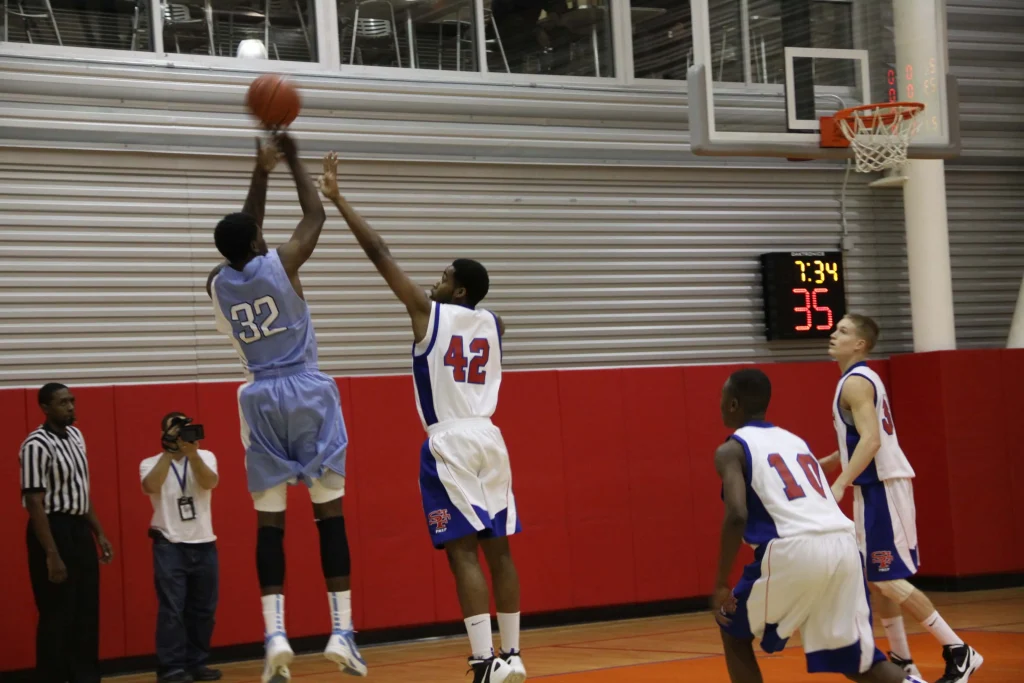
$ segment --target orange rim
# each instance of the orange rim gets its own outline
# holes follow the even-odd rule
[[[866,127],[872,127],[877,124],[880,118],[885,125],[893,124],[897,117],[906,118],[912,118],[924,110],[925,104],[917,102],[893,102],[889,103],[879,103],[863,105],[838,111],[832,118],[838,126],[840,121],[859,118],[871,123]],[[866,111],[876,111],[881,112],[888,109],[894,111],[887,113],[875,113],[860,115],[859,112]]]
[[[873,103],[840,110],[833,115],[820,118],[821,147],[849,147],[849,142],[843,133],[841,127],[841,121],[849,121],[855,118],[860,118],[866,128],[874,128],[880,121],[885,125],[893,125],[898,119],[913,118],[925,109],[925,104],[917,102],[903,102]]]

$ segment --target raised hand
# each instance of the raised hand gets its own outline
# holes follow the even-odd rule
[[[260,168],[268,174],[272,171],[283,156],[272,140],[264,141],[257,137],[256,139],[257,153],[257,162]]]
[[[332,199],[339,196],[340,192],[337,182],[337,154],[333,151],[324,156],[323,163],[323,172],[317,182],[318,187],[325,197]]]

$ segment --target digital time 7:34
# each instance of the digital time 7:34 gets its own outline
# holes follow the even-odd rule
[[[838,252],[775,252],[761,255],[766,332],[768,339],[807,339],[828,337],[836,323],[845,314],[845,297],[843,281],[842,255]]]

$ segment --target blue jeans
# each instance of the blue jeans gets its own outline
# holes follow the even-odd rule
[[[192,671],[205,665],[208,660],[218,598],[218,557],[215,542],[198,544],[172,543],[160,536],[153,541],[153,559],[156,591],[159,603],[156,633],[156,651],[158,662],[158,675],[165,675],[180,671]]]

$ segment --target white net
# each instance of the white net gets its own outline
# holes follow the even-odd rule
[[[881,171],[902,164],[906,161],[908,146],[918,127],[916,116],[922,108],[918,105],[894,104],[880,104],[869,108],[862,109],[851,116],[839,119],[839,128],[854,150],[857,171],[866,173]]]

